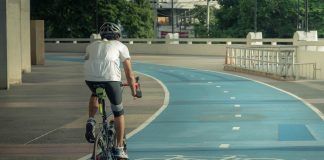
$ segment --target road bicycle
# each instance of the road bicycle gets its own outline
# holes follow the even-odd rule
[[[114,120],[112,119],[108,121],[108,117],[112,116],[112,111],[107,114],[105,100],[107,97],[104,87],[105,86],[95,86],[96,88],[96,95],[98,96],[99,108],[99,112],[102,116],[102,123],[99,124],[99,129],[97,133],[96,133],[94,145],[93,147],[92,160],[119,160],[114,156],[113,151],[114,147],[116,147],[117,141]],[[139,81],[139,77],[136,77],[136,81],[135,85],[136,91],[136,95],[137,99],[142,97],[142,93],[140,87]],[[125,134],[124,137],[123,144],[124,150],[127,154],[127,148]],[[125,83],[121,83],[122,90],[123,92],[124,87],[129,85]]]

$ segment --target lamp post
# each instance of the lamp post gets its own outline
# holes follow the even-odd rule
[[[158,0],[154,0],[153,2],[154,14],[154,34],[156,39],[158,37],[157,26],[157,20],[158,16],[157,18],[157,12]]]
[[[96,7],[96,12],[95,10],[96,14],[96,33],[98,34],[99,33],[98,28],[98,0],[96,0],[96,5],[95,3]]]
[[[257,6],[258,8],[257,0],[255,0],[255,4],[254,17],[254,32],[257,32]]]
[[[308,8],[308,0],[305,0],[305,31],[308,32],[309,31],[308,20],[309,22],[308,17],[308,11],[309,13]]]
[[[172,19],[171,23],[172,27],[172,35],[174,32],[174,11],[173,0],[171,0],[171,18],[172,16],[171,20]]]
[[[206,21],[207,25],[207,36],[209,37],[210,23],[209,24],[210,20],[210,0],[207,0],[207,23]]]

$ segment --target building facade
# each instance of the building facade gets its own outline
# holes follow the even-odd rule
[[[164,38],[167,33],[179,33],[179,38],[188,38],[194,36],[193,29],[193,25],[195,21],[194,17],[191,15],[190,10],[194,9],[195,5],[204,5],[206,6],[209,2],[209,6],[218,8],[219,6],[216,0],[161,0],[154,0],[152,4],[155,11],[155,33],[157,38]]]

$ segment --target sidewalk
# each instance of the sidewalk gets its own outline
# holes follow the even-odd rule
[[[20,86],[12,86],[9,91],[0,90],[0,124],[1,122],[0,134],[0,159],[51,159],[58,159],[62,160],[69,159],[77,159],[87,154],[91,153],[92,145],[87,143],[84,137],[85,123],[88,117],[88,101],[90,93],[83,80],[83,64],[79,62],[66,62],[57,60],[47,60],[45,66],[33,66],[31,73],[23,75],[23,84]],[[141,79],[143,98],[134,101],[128,88],[124,88],[123,98],[126,115],[126,127],[127,134],[141,124],[163,105],[164,95],[162,87],[154,80],[143,75],[139,75]],[[80,58],[83,54],[69,53],[52,53],[46,55],[59,55],[72,58]]]

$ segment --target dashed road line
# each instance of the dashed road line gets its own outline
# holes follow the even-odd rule
[[[241,118],[243,116],[240,114],[236,114],[235,117],[237,118]]]
[[[233,127],[232,130],[235,131],[239,131],[240,129],[240,127]]]
[[[220,144],[219,147],[221,149],[226,149],[230,148],[230,144]]]

